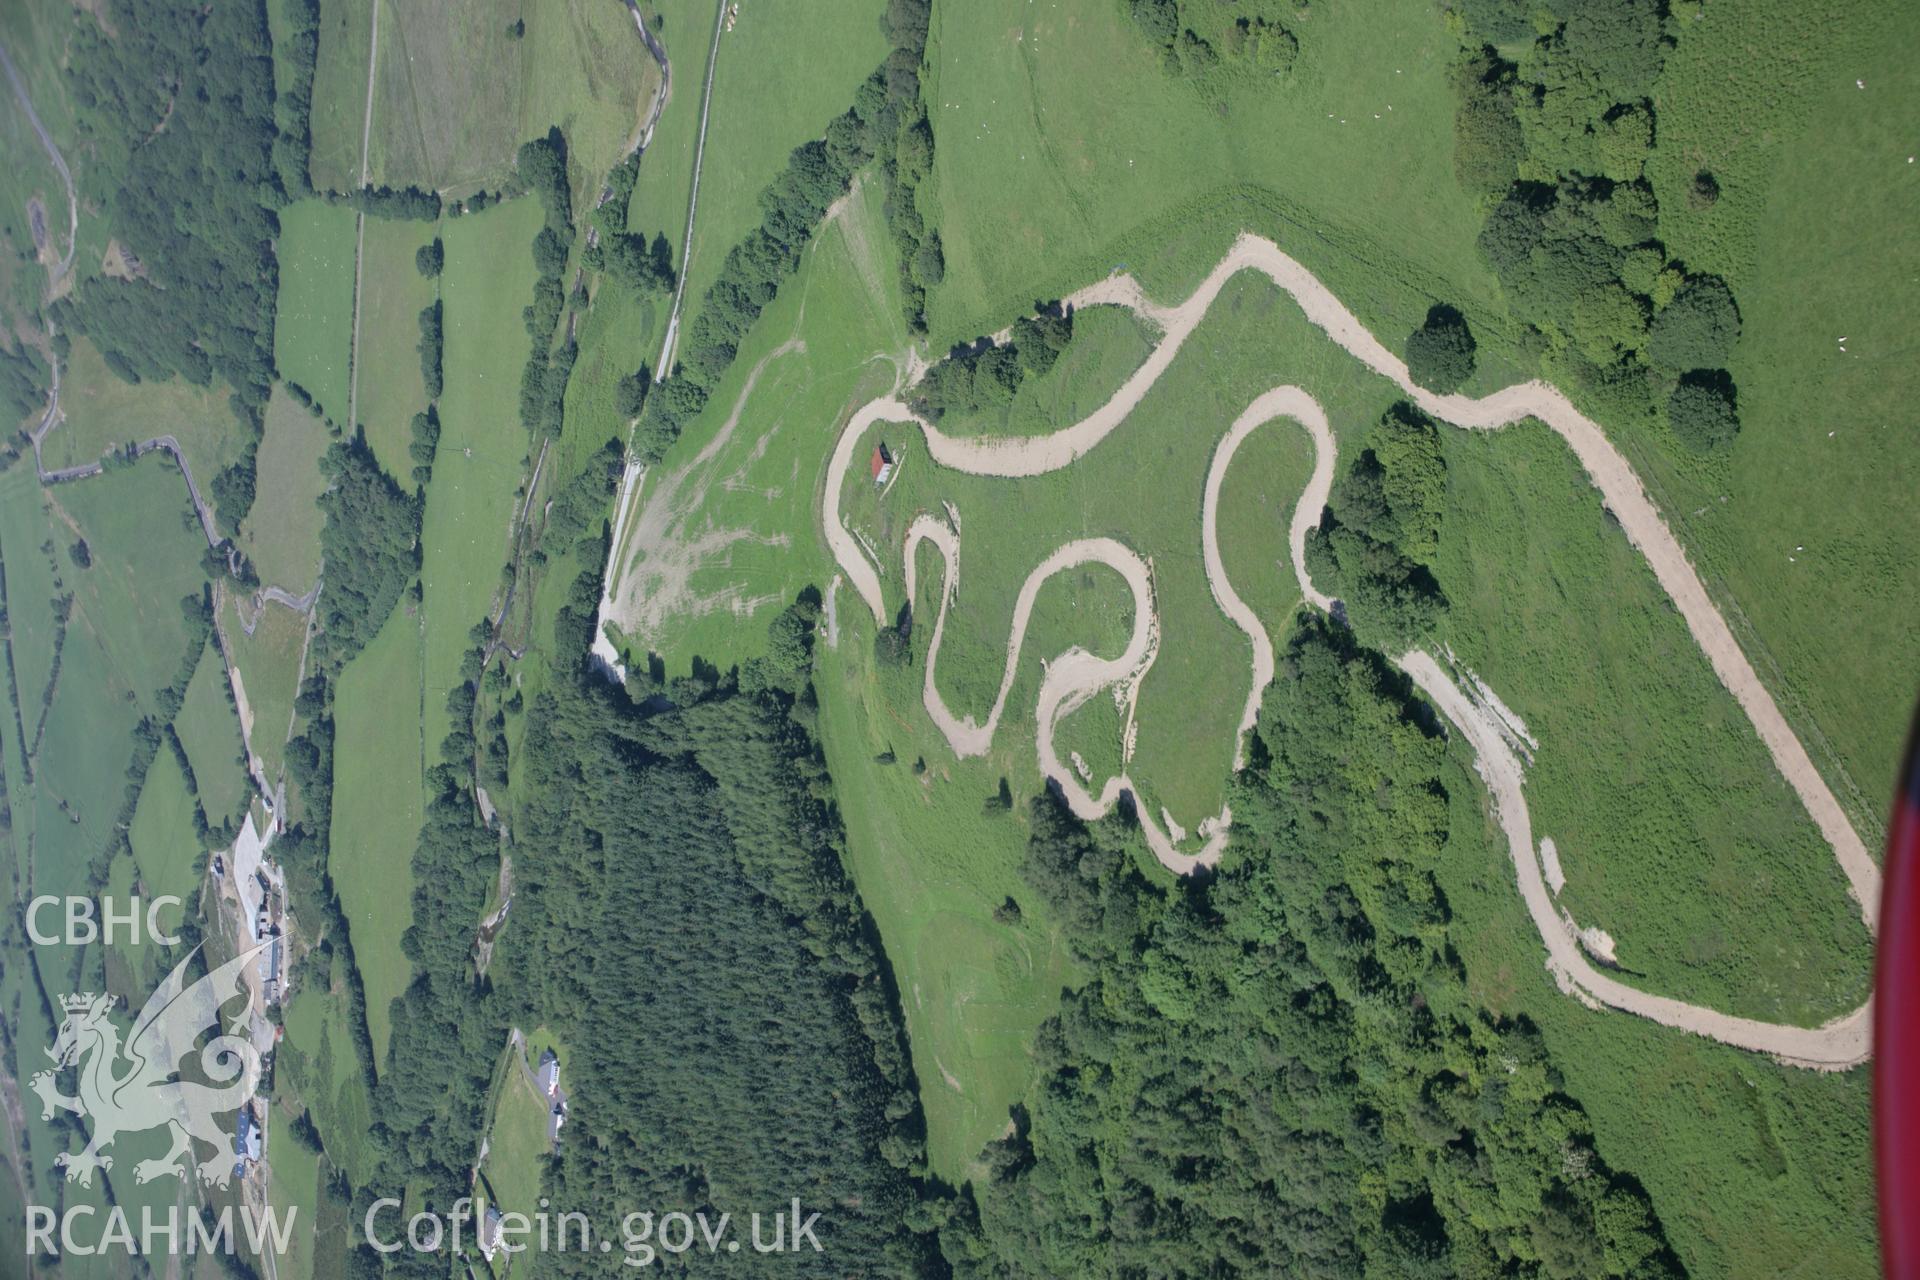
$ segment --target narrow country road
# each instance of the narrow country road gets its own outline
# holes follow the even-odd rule
[[[203,499],[184,454],[175,437],[169,434],[138,441],[133,445],[135,458],[163,449],[173,457],[186,484],[195,513],[210,547],[218,546],[223,539],[218,531],[212,511]],[[53,402],[38,428],[30,436],[35,455],[36,470],[41,483],[50,485],[68,482],[100,474],[105,470],[104,464],[99,461],[48,471],[41,462],[41,444],[59,418],[57,406],[58,393],[56,365],[56,384],[53,390]]]
[[[717,56],[729,0],[719,0],[703,87],[700,119],[679,274],[655,372],[656,382],[671,375],[673,351],[676,345],[683,300],[694,248],[693,236]]]
[[[1069,306],[1125,305],[1161,329],[1161,341],[1109,401],[1070,427],[1036,438],[948,436],[892,395],[870,402],[848,418],[829,461],[821,516],[827,542],[840,569],[882,626],[886,617],[878,572],[841,517],[840,496],[862,437],[878,421],[917,424],[936,463],[968,474],[1019,477],[1045,474],[1069,465],[1098,445],[1136,408],[1235,273],[1258,270],[1291,296],[1309,321],[1433,417],[1459,427],[1486,431],[1537,417],[1567,443],[1675,605],[1718,676],[1745,712],[1778,768],[1832,848],[1870,932],[1876,926],[1879,870],[1739,646],[1681,547],[1625,457],[1557,388],[1534,380],[1479,398],[1431,393],[1413,383],[1405,367],[1312,273],[1265,238],[1244,233],[1188,299],[1172,308],[1154,305],[1130,276],[1112,276],[1069,297]],[[1569,994],[1798,1065],[1838,1070],[1859,1063],[1869,1052],[1867,1005],[1819,1028],[1794,1027],[1740,1018],[1639,990],[1599,972],[1588,960],[1548,892],[1536,857],[1520,762],[1486,709],[1465,694],[1432,656],[1415,650],[1396,659],[1470,745],[1508,843],[1523,898],[1548,951],[1548,968]],[[1098,690],[1141,678],[1157,636],[1149,564],[1110,538],[1067,543],[1027,578],[1009,637],[1006,678],[986,726],[953,717],[936,691],[933,675],[946,609],[957,579],[961,538],[953,526],[922,515],[909,530],[903,550],[908,594],[913,595],[914,552],[921,541],[932,541],[946,560],[946,576],[922,700],[958,756],[983,752],[1003,709],[1037,583],[1066,564],[1099,561],[1120,572],[1136,592],[1136,629],[1122,660],[1105,661],[1073,648],[1050,666],[1039,697],[1036,747],[1042,770],[1083,817],[1103,815],[1131,785],[1122,773],[1094,798],[1058,760],[1051,741],[1056,720]],[[1214,601],[1252,643],[1252,687],[1239,730],[1243,735],[1274,668],[1272,640],[1227,580],[1218,545],[1217,506],[1224,473],[1247,434],[1274,418],[1290,417],[1306,428],[1316,448],[1316,467],[1289,524],[1290,553],[1302,594],[1314,608],[1333,608],[1305,573],[1304,542],[1330,491],[1336,446],[1321,408],[1299,387],[1277,387],[1257,398],[1220,439],[1210,464],[1202,511],[1203,560]],[[1145,838],[1161,862],[1181,875],[1219,860],[1231,814],[1202,823],[1199,852],[1180,852],[1137,803]]]
[[[314,584],[304,595],[296,596],[278,586],[266,586],[256,592],[251,603],[253,614],[249,617],[245,606],[236,599],[236,607],[243,634],[249,637],[253,635],[268,604],[276,604],[298,614],[309,614],[316,603],[323,585],[323,576],[317,575]]]
[[[632,455],[632,430],[638,419],[629,423],[628,454],[618,490],[613,535],[602,577],[602,593],[597,612],[592,652],[617,679],[625,681],[625,669],[617,649],[605,633],[621,583],[623,565],[621,559],[627,524],[648,469]],[[656,362],[655,380],[667,378],[690,255],[700,166],[703,156],[707,116],[721,24],[727,1],[722,0],[703,89],[702,122],[696,150],[695,170],[682,251],[682,261],[660,355]],[[646,26],[636,0],[624,0],[643,44],[661,69],[662,81],[649,117],[637,140],[636,149],[643,155],[672,93],[671,63],[663,46]]]
[[[59,174],[64,185],[69,206],[69,230],[67,250],[56,269],[51,272],[50,286],[57,287],[70,271],[77,245],[77,200],[73,179],[62,154],[35,110],[22,79],[4,46],[0,46],[0,64],[30,124]]]
[[[191,504],[209,548],[218,548],[226,540],[218,529],[214,512],[202,495],[183,450],[174,436],[168,434],[137,441],[133,447],[135,458],[157,451],[167,452],[173,459],[186,485]],[[45,485],[56,485],[102,474],[105,469],[103,462],[97,461],[49,471],[41,463],[41,445],[46,435],[60,420],[58,408],[58,370],[56,361],[52,402],[40,425],[30,435],[38,478]],[[266,603],[277,603],[302,614],[311,612],[321,589],[322,579],[317,575],[314,584],[303,595],[297,596],[278,586],[264,586],[257,593],[257,607]],[[242,628],[249,637],[253,633],[254,625],[246,624]]]
[[[365,213],[357,210],[353,314],[349,356],[349,395],[347,418],[350,430],[357,428],[357,390],[360,367],[359,350],[362,311]],[[359,183],[362,188],[368,185],[370,166],[370,136],[375,94],[381,0],[373,0],[366,94],[363,115],[363,130]]]

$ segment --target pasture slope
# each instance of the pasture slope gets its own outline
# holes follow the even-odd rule
[[[245,763],[241,728],[230,694],[223,658],[218,648],[211,644],[204,650],[190,680],[174,726],[191,765],[201,806],[210,824],[233,821],[236,826],[252,794]]]
[[[625,6],[613,0],[555,0],[537,5],[519,0],[487,0],[446,10],[387,2],[382,13],[367,157],[372,182],[396,187],[415,186],[457,196],[504,187],[511,178],[518,145],[557,126],[564,132],[576,175],[574,205],[585,208],[605,174],[629,149],[657,88],[659,71],[641,46]]]
[[[199,388],[181,381],[129,384],[108,369],[96,346],[82,336],[74,339],[61,378],[59,423],[43,437],[41,453],[45,467],[55,470],[97,461],[107,451],[139,439],[171,434],[178,442],[196,478],[212,476],[239,456],[240,433],[225,393],[213,387]]]
[[[139,717],[157,712],[158,696],[190,655],[180,598],[200,588],[198,535],[191,528],[177,482],[151,460],[53,492],[42,488],[30,466],[17,465],[0,478],[0,560],[4,560],[13,675],[0,725],[9,790],[4,837],[17,892],[75,896],[131,888],[136,881],[175,886],[191,852],[149,838],[173,836],[153,813],[141,827],[136,857],[102,861],[125,814],[127,772]],[[127,990],[150,959],[123,947],[33,948],[7,940],[0,990],[12,1015],[8,1038],[24,1067],[55,1035],[41,993],[49,989]],[[18,1167],[27,1203],[87,1205],[100,1215],[117,1203],[137,1220],[143,1206],[162,1212],[172,1193],[135,1183],[130,1173],[83,1188],[62,1182],[50,1160],[37,1158]],[[48,1153],[67,1146],[66,1130],[42,1119],[37,1107],[23,1112],[19,1135],[29,1150]],[[90,1257],[71,1269],[77,1277],[112,1276],[113,1262]],[[128,1162],[162,1153],[164,1141],[150,1148],[130,1139],[119,1151]],[[68,548],[83,537],[93,551],[92,563],[82,563]],[[184,807],[184,784],[175,792],[166,798],[177,819]]]
[[[1725,459],[1693,459],[1661,432],[1622,427],[1615,438],[1684,544],[1724,617],[1859,830],[1877,838],[1906,726],[1908,691],[1886,698],[1886,657],[1920,645],[1913,609],[1889,584],[1913,579],[1917,539],[1911,518],[1860,520],[1859,511],[1899,512],[1915,474],[1890,437],[1912,377],[1900,359],[1915,313],[1912,239],[1883,236],[1910,208],[1914,175],[1897,105],[1916,91],[1899,12],[1846,0],[1729,0],[1707,10],[1678,8],[1658,92],[1660,127],[1647,174],[1660,197],[1659,239],[1692,271],[1724,273],[1739,295],[1744,331],[1733,360],[1746,428]],[[1302,56],[1287,84],[1189,84],[1163,74],[1153,50],[1098,0],[1006,1],[962,10],[936,5],[928,84],[947,278],[933,296],[934,349],[991,329],[1003,317],[1122,266],[1160,297],[1185,296],[1218,257],[1223,219],[1282,236],[1377,334],[1406,333],[1434,300],[1458,305],[1471,317],[1482,359],[1532,361],[1474,243],[1483,218],[1452,173],[1455,39],[1419,0],[1321,12],[1295,25]],[[1721,199],[1705,204],[1687,195],[1703,166],[1719,178]]]
[[[347,422],[352,349],[357,215],[349,207],[306,199],[281,211],[281,239],[276,247],[280,276],[275,328],[275,359],[285,377],[302,385],[335,421]]]
[[[366,220],[361,253],[362,273],[356,365],[357,397],[355,412],[375,456],[403,488],[411,487],[410,426],[413,415],[427,408],[427,399],[418,348],[421,338],[419,315],[437,296],[436,282],[420,275],[415,266],[415,253],[441,232],[439,223],[377,219]]]
[[[805,585],[824,581],[829,567],[813,539],[794,535],[810,526],[830,440],[823,424],[886,386],[892,370],[872,353],[900,348],[906,342],[893,275],[873,255],[887,240],[877,183],[866,181],[830,216],[830,228],[815,237],[795,278],[782,288],[741,344],[740,353],[714,390],[706,410],[648,473],[613,558],[619,570],[609,578],[613,621],[631,663],[658,653],[674,674],[688,669],[694,658],[744,660],[764,650],[767,621]]]
[[[424,740],[434,753],[449,729],[444,700],[457,680],[472,626],[491,616],[506,561],[519,488],[530,469],[535,446],[519,416],[519,378],[526,361],[527,339],[520,313],[533,293],[535,273],[528,247],[542,223],[541,205],[529,196],[447,222],[444,235],[446,263],[442,276],[445,389],[439,408],[443,426],[423,514],[422,569],[426,655]]]
[[[681,244],[675,260],[687,277],[682,333],[733,248],[761,221],[760,193],[781,170],[793,148],[820,136],[829,120],[846,110],[860,84],[886,56],[887,48],[872,7],[863,5],[742,4],[736,24],[721,33],[699,194],[699,223],[691,256]],[[682,211],[694,156],[679,143],[685,121],[669,123],[678,111],[697,117],[700,105],[697,89],[713,13],[702,4],[675,15],[676,34],[689,36],[700,26],[700,52],[671,50],[679,92],[661,121],[661,136],[648,154],[631,208],[637,229],[664,230],[672,241],[682,238],[683,224],[671,216],[676,206]],[[655,204],[650,180],[662,182],[673,195]]]
[[[253,562],[261,582],[279,587],[298,597],[314,584],[321,567],[319,537],[323,520],[317,501],[325,485],[319,462],[331,441],[324,421],[292,399],[282,386],[273,388],[256,457],[256,500],[242,526],[239,544]]]
[[[351,931],[354,957],[365,987],[367,1018],[377,1065],[385,1062],[391,1031],[390,1005],[409,985],[412,969],[400,942],[412,919],[412,855],[423,812],[422,627],[409,606],[396,609],[378,635],[342,672],[336,696],[336,765],[328,866]]]
[[[1690,630],[1832,848],[1869,929],[1876,920],[1879,886],[1877,867],[1741,650],[1635,473],[1598,427],[1554,389],[1539,382],[1513,386],[1485,397],[1437,396],[1413,384],[1404,367],[1312,273],[1262,237],[1242,235],[1188,300],[1172,308],[1151,303],[1130,277],[1112,276],[1069,297],[1069,306],[1120,303],[1151,320],[1165,335],[1150,357],[1105,406],[1050,436],[1024,440],[949,436],[891,396],[870,402],[848,420],[833,455],[823,505],[826,534],[839,567],[881,626],[886,620],[878,573],[840,518],[840,492],[865,430],[880,420],[917,421],[932,460],[956,471],[1032,477],[1068,466],[1092,450],[1135,409],[1232,276],[1257,269],[1293,297],[1311,322],[1362,363],[1392,379],[1423,410],[1454,425],[1486,431],[1535,416],[1566,441],[1688,624]],[[1601,975],[1585,958],[1543,886],[1514,758],[1493,755],[1491,744],[1508,734],[1481,700],[1469,700],[1427,654],[1414,652],[1398,661],[1472,744],[1508,839],[1523,895],[1550,954],[1549,966],[1570,992],[1670,1025],[1806,1066],[1845,1067],[1863,1060],[1867,1049],[1866,1006],[1818,1030],[1766,1024],[1651,995]],[[1304,541],[1332,484],[1333,440],[1318,406],[1296,389],[1282,387],[1253,403],[1217,450],[1202,521],[1209,580],[1218,604],[1253,640],[1252,710],[1272,673],[1272,643],[1223,576],[1213,532],[1220,474],[1244,433],[1276,416],[1292,417],[1308,429],[1321,455],[1290,527],[1289,546],[1304,597],[1321,609],[1334,603],[1316,592],[1305,571]],[[1092,798],[1053,755],[1047,707],[1083,699],[1134,674],[1151,655],[1156,619],[1150,608],[1141,608],[1126,664],[1060,661],[1044,683],[1037,746],[1044,768],[1082,818],[1099,817],[1117,800],[1124,785]],[[1142,805],[1138,813],[1150,847],[1169,869],[1181,874],[1218,861],[1231,815],[1224,811],[1196,852],[1180,852]],[[957,756],[976,754],[984,747],[979,728],[952,718],[935,689],[930,651],[924,703]],[[1144,604],[1149,590],[1143,563],[1118,544],[1062,550],[1060,568],[1085,550],[1129,577]],[[1024,637],[1025,611],[1017,608],[1007,647],[1010,672]],[[935,535],[930,521],[910,534],[904,552],[909,566],[918,540]],[[957,534],[946,541],[949,594],[959,549]]]
[[[321,22],[312,92],[310,177],[314,186],[322,190],[347,191],[360,187],[365,106],[368,95],[369,57],[376,0],[343,0],[321,6]]]
[[[1286,81],[1256,75],[1230,81],[1207,93],[1164,73],[1158,53],[1108,0],[987,0],[975,5],[934,5],[927,86],[946,277],[931,297],[934,350],[991,330],[1005,317],[1124,265],[1161,297],[1188,293],[1220,255],[1210,218],[1264,184],[1254,196],[1281,224],[1333,240],[1344,251],[1326,264],[1329,282],[1386,332],[1409,331],[1420,319],[1419,294],[1447,298],[1478,316],[1500,312],[1498,289],[1474,246],[1482,214],[1454,177],[1450,68],[1459,45],[1425,0],[1315,7],[1309,21],[1289,22],[1302,44],[1298,68]],[[1371,264],[1389,261],[1407,289],[1378,286]]]
[[[1687,134],[1675,139],[1673,170],[1704,153],[1729,195],[1705,211],[1662,195],[1662,234],[1669,235],[1666,207],[1677,206],[1673,236],[1690,262],[1697,255],[1736,283],[1743,329],[1730,366],[1740,388],[1743,428],[1723,468],[1690,466],[1690,459],[1635,458],[1727,613],[1729,622],[1871,843],[1883,830],[1919,678],[1920,622],[1905,586],[1920,579],[1920,513],[1909,499],[1920,484],[1920,462],[1901,433],[1915,396],[1913,336],[1920,324],[1920,240],[1887,229],[1911,225],[1920,173],[1909,122],[1920,95],[1920,69],[1911,57],[1912,11],[1828,0],[1818,4],[1744,5],[1730,10],[1714,40],[1683,41],[1668,79]],[[1728,83],[1750,89],[1733,106]]]

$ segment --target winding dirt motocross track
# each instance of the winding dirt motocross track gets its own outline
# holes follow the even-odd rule
[[[1834,852],[1870,931],[1877,920],[1879,869],[1749,662],[1630,464],[1556,388],[1534,380],[1479,398],[1434,394],[1412,384],[1404,362],[1381,344],[1318,279],[1269,240],[1244,233],[1188,299],[1172,308],[1153,304],[1130,276],[1114,275],[1065,299],[1068,306],[1123,304],[1162,330],[1160,343],[1110,400],[1078,423],[1041,438],[953,437],[918,417],[895,395],[872,401],[852,415],[835,443],[823,499],[825,536],[840,568],[880,624],[885,618],[879,574],[840,516],[840,494],[860,442],[876,421],[918,424],[934,462],[970,474],[1024,478],[1059,470],[1091,451],[1139,405],[1232,276],[1245,269],[1261,272],[1292,297],[1308,320],[1433,417],[1459,427],[1486,431],[1536,417],[1565,440],[1677,608],[1720,679],[1740,704],[1779,769]],[[1630,987],[1594,968],[1578,945],[1571,923],[1555,907],[1536,858],[1521,763],[1484,706],[1466,694],[1430,654],[1413,650],[1396,660],[1471,745],[1509,846],[1523,898],[1548,951],[1547,967],[1568,994],[1798,1065],[1833,1070],[1855,1065],[1869,1056],[1869,1004],[1816,1029],[1739,1018]],[[1084,539],[1063,545],[1029,575],[1017,599],[999,696],[985,726],[952,715],[935,688],[934,667],[959,567],[958,512],[949,523],[924,515],[911,526],[902,552],[909,599],[918,543],[930,541],[945,558],[945,580],[927,665],[923,701],[958,756],[984,753],[1004,708],[1038,587],[1052,574],[1081,563],[1102,562],[1120,573],[1134,594],[1135,631],[1121,657],[1102,660],[1076,647],[1050,664],[1038,697],[1036,747],[1041,769],[1082,817],[1098,817],[1133,787],[1123,773],[1093,797],[1058,759],[1051,742],[1056,721],[1102,689],[1118,687],[1131,726],[1134,695],[1159,645],[1149,563],[1113,539]],[[1303,543],[1326,501],[1334,472],[1335,444],[1321,407],[1298,387],[1279,386],[1257,398],[1220,439],[1208,472],[1202,520],[1204,564],[1216,604],[1251,641],[1253,680],[1240,731],[1243,737],[1274,668],[1272,640],[1226,579],[1215,522],[1222,478],[1242,440],[1265,422],[1289,417],[1308,430],[1316,449],[1315,469],[1290,521],[1290,552],[1303,595],[1315,608],[1333,607],[1306,575]],[[1141,805],[1135,806],[1150,847],[1178,875],[1216,863],[1224,847],[1230,812],[1202,823],[1200,850],[1181,853]]]

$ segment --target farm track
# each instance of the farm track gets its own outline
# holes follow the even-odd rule
[[[365,212],[357,210],[352,332],[350,337],[348,421],[350,430],[357,429],[357,389],[360,366],[359,352],[363,289]],[[381,0],[374,0],[372,7],[370,44],[367,77],[367,87],[363,117],[363,130],[359,185],[363,188],[368,185],[370,162],[370,135],[375,95]]]
[[[50,287],[57,288],[71,269],[77,246],[77,199],[74,183],[64,157],[35,110],[24,83],[4,46],[0,46],[0,64],[31,126],[50,158],[64,185],[69,206],[69,231],[67,251],[55,270],[51,272]]]
[[[718,0],[714,28],[703,86],[700,122],[697,138],[680,270],[656,368],[656,380],[663,380],[671,374],[671,359],[677,339],[678,328],[694,245],[693,235],[718,51],[729,0]]]
[[[935,462],[968,474],[1026,478],[1059,470],[1091,451],[1136,409],[1234,274],[1258,270],[1291,296],[1309,321],[1433,417],[1459,427],[1485,431],[1536,418],[1564,439],[1680,613],[1720,680],[1740,705],[1778,768],[1832,849],[1870,932],[1876,923],[1880,882],[1877,866],[1751,665],[1636,473],[1605,435],[1556,388],[1534,380],[1479,398],[1434,394],[1413,384],[1407,370],[1309,270],[1264,238],[1243,233],[1192,295],[1173,308],[1153,304],[1130,276],[1112,276],[1065,299],[1070,307],[1117,303],[1159,326],[1162,341],[1110,400],[1081,421],[1043,438],[949,437],[892,395],[871,402],[850,416],[829,462],[823,518],[826,539],[840,569],[882,626],[886,618],[878,573],[840,517],[840,494],[860,440],[876,421],[912,422],[920,428]],[[1800,1066],[1843,1070],[1869,1056],[1870,1004],[1816,1029],[1766,1023],[1643,992],[1599,972],[1582,953],[1570,923],[1555,909],[1536,858],[1520,763],[1487,709],[1465,694],[1431,655],[1415,650],[1395,660],[1467,740],[1507,841],[1522,896],[1548,951],[1547,967],[1568,994]],[[1303,596],[1318,609],[1338,604],[1316,590],[1304,569],[1304,542],[1330,491],[1336,447],[1320,407],[1300,388],[1278,387],[1256,399],[1225,433],[1210,464],[1202,515],[1203,559],[1214,600],[1253,643],[1252,711],[1273,671],[1272,641],[1227,581],[1217,542],[1217,503],[1224,472],[1247,433],[1279,416],[1306,426],[1317,450],[1314,473],[1289,522],[1290,553]],[[1083,818],[1103,815],[1131,786],[1122,774],[1092,798],[1053,753],[1052,728],[1058,717],[1104,688],[1139,679],[1145,668],[1095,658],[1076,647],[1051,664],[1039,698],[1036,748],[1043,772]],[[1064,546],[1030,575],[1021,603],[1044,576],[1071,563],[1097,560],[1117,570],[1136,590],[1135,631],[1125,656],[1149,664],[1159,625],[1151,607],[1151,566],[1124,546],[1094,541]],[[1138,802],[1134,806],[1151,849],[1167,868],[1181,874],[1218,862],[1230,817],[1224,810],[1197,853],[1179,852]],[[910,594],[914,550],[920,540],[934,540],[947,560],[935,645],[958,574],[959,533],[923,516],[909,532],[905,549]],[[978,754],[982,729],[952,717],[935,691],[931,651],[923,701],[958,755]],[[1004,701],[1028,622],[1028,610],[1017,608],[1008,642]],[[990,739],[1001,702],[983,731]]]
[[[617,649],[604,632],[623,578],[622,556],[628,521],[648,468],[632,456],[632,434],[637,418],[628,427],[627,456],[617,493],[616,511],[597,613],[592,651],[610,673],[624,681],[625,669]],[[691,248],[700,164],[703,158],[707,116],[720,32],[726,9],[726,0],[721,0],[703,90],[702,123],[697,146],[694,175],[682,252],[682,261],[656,371],[656,380],[670,375],[669,359],[676,332]],[[649,117],[635,147],[643,156],[672,91],[672,66],[665,50],[645,24],[636,0],[625,0],[640,39],[661,70],[662,80]]]
[[[133,448],[136,459],[154,451],[163,451],[171,455],[185,483],[190,501],[209,548],[218,548],[225,540],[219,531],[214,513],[202,495],[183,450],[174,435],[166,434],[135,442]],[[40,423],[29,435],[35,458],[36,473],[41,483],[49,486],[76,481],[101,474],[105,471],[104,462],[97,461],[49,471],[42,465],[41,450],[44,439],[64,418],[59,408],[58,361],[52,363],[53,383],[49,406]],[[303,614],[311,613],[321,588],[321,579],[317,575],[314,584],[304,595],[296,596],[279,586],[265,585],[256,594],[256,609],[273,602]],[[251,636],[254,626],[247,625],[244,632]]]

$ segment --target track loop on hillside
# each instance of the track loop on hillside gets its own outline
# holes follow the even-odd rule
[[[1625,458],[1557,388],[1533,380],[1478,398],[1435,394],[1413,384],[1406,367],[1312,273],[1265,238],[1243,233],[1187,300],[1169,308],[1152,303],[1130,276],[1115,275],[1070,295],[1067,306],[1122,305],[1162,331],[1151,354],[1108,401],[1085,418],[1047,437],[951,437],[892,395],[870,402],[848,418],[830,459],[822,512],[825,535],[839,567],[881,626],[886,621],[879,575],[841,516],[841,492],[860,443],[874,423],[899,422],[918,425],[933,461],[966,474],[1035,477],[1070,465],[1100,444],[1136,407],[1173,360],[1229,279],[1243,270],[1259,271],[1290,296],[1310,322],[1435,419],[1465,429],[1490,430],[1532,418],[1542,421],[1568,444],[1634,546],[1647,560],[1723,684],[1739,703],[1775,763],[1834,852],[1869,930],[1876,926],[1880,870],[1744,654],[1684,552]],[[1640,991],[1596,970],[1552,901],[1536,858],[1520,763],[1486,709],[1462,690],[1431,655],[1415,649],[1395,660],[1469,743],[1508,843],[1520,890],[1548,953],[1547,965],[1564,991],[1585,1000],[1804,1066],[1835,1070],[1861,1063],[1869,1053],[1870,1004],[1816,1029],[1760,1022]],[[922,701],[958,756],[984,754],[1004,711],[1037,587],[1062,568],[1097,561],[1118,571],[1134,592],[1135,627],[1122,657],[1105,661],[1075,647],[1050,664],[1037,701],[1036,750],[1041,770],[1082,817],[1097,818],[1134,787],[1123,771],[1093,797],[1058,759],[1052,740],[1057,721],[1101,690],[1121,686],[1131,729],[1136,689],[1159,643],[1149,563],[1112,538],[1067,542],[1028,576],[1016,605],[999,695],[984,726],[952,715],[934,685],[938,651],[958,572],[959,530],[923,514],[910,528],[902,550],[908,599],[913,597],[915,551],[926,540],[944,555],[945,579],[925,676]],[[1246,435],[1275,418],[1290,418],[1306,429],[1315,446],[1315,469],[1289,524],[1290,555],[1304,599],[1315,608],[1333,608],[1305,571],[1304,544],[1330,493],[1337,449],[1322,408],[1298,387],[1279,386],[1255,399],[1217,444],[1207,475],[1202,514],[1203,559],[1214,601],[1251,644],[1251,688],[1238,731],[1243,739],[1275,667],[1272,640],[1227,579],[1217,537],[1217,508],[1224,475]],[[1180,875],[1216,862],[1224,848],[1230,812],[1203,823],[1201,849],[1183,853],[1138,803],[1135,807],[1148,843],[1163,864]]]

